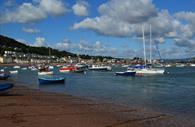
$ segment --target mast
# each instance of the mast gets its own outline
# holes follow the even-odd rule
[[[150,26],[150,64],[152,64],[152,49],[151,44],[152,46],[152,39],[151,41],[152,36],[151,29],[151,23]]]
[[[144,63],[146,66],[146,56],[145,43],[144,30],[144,25],[142,25],[142,29],[143,37],[143,42],[144,54]]]
[[[49,56],[51,56],[51,52],[50,47],[48,47],[49,49]]]

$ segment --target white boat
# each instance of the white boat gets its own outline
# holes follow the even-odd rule
[[[49,70],[55,69],[54,68],[54,66],[49,66]]]
[[[111,71],[113,69],[109,66],[97,65],[91,65],[93,66],[89,67],[89,70],[102,70]]]
[[[24,68],[20,68],[23,70],[27,70],[27,68],[25,66]]]
[[[165,72],[164,68],[154,68],[150,66],[146,66],[146,53],[145,42],[144,31],[144,27],[142,26],[143,37],[143,41],[144,55],[144,61],[145,65],[143,66],[136,67],[138,66],[136,66],[131,68],[131,69],[136,71],[136,74],[164,74]],[[151,38],[151,24],[150,27],[150,64],[152,64],[152,59],[151,56],[152,58],[151,45],[151,41],[152,43]]]
[[[123,68],[126,68],[130,65],[122,65]]]
[[[15,66],[12,68],[17,69],[21,68],[19,67],[21,66]]]
[[[178,63],[177,62],[176,67],[185,67],[185,64],[182,64]]]
[[[192,64],[190,64],[191,67],[195,67],[195,64],[190,63]]]
[[[18,72],[18,70],[12,70],[14,71],[9,71],[11,75],[12,74],[17,74]]]
[[[166,64],[165,67],[171,67],[171,65],[170,64]]]
[[[38,75],[52,75],[53,73],[53,71],[41,71],[43,72],[38,72]]]
[[[138,70],[140,69],[136,70],[137,75],[138,74],[164,74],[165,70],[164,72],[164,69],[154,68],[145,68],[143,69],[142,69]]]
[[[6,70],[2,69],[1,68],[0,72],[4,72]]]

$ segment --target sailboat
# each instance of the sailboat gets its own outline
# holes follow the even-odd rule
[[[134,70],[135,70],[137,75],[142,74],[164,74],[165,71],[164,68],[153,68],[152,66],[147,66],[146,59],[146,55],[145,42],[144,27],[142,24],[143,41],[144,55],[144,65],[142,66],[136,67],[138,66],[130,67],[128,68]],[[152,41],[151,40],[151,24],[150,26],[150,60],[149,60],[151,65],[152,65],[152,60],[151,56],[152,58],[151,45]]]

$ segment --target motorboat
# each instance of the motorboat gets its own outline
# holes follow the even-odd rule
[[[74,72],[77,68],[75,66],[69,65],[71,66],[63,66],[63,67],[58,70],[63,73],[66,72]]]
[[[109,66],[99,65],[91,65],[93,66],[89,67],[89,70],[93,70],[100,71],[100,70],[111,71],[113,69]]]
[[[11,75],[12,74],[18,74],[18,70],[12,70],[14,71],[9,71]]]

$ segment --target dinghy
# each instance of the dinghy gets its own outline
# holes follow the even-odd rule
[[[17,74],[18,72],[18,70],[12,70],[14,71],[9,71],[11,75],[12,74]]]
[[[63,77],[39,77],[38,80],[39,80],[39,84],[60,84],[58,83],[63,84],[64,84],[65,78]]]
[[[42,71],[37,73],[39,74],[37,75],[52,75],[53,73],[53,71]]]
[[[9,75],[5,73],[0,73],[0,80],[5,80],[9,78]]]

